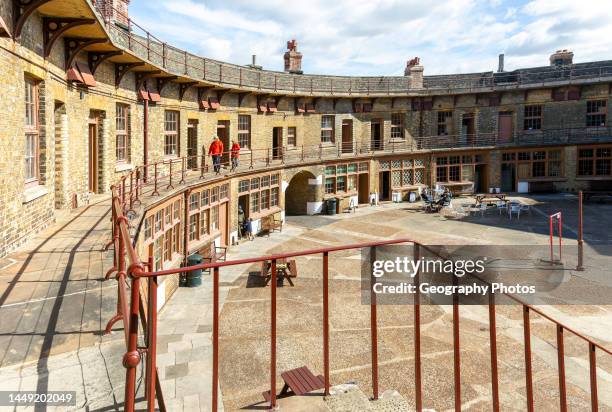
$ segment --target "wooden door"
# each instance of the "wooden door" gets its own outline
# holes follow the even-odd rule
[[[348,119],[342,121],[342,142],[341,140],[342,148],[342,153],[353,153],[353,135],[352,120]]]
[[[371,150],[384,150],[383,143],[383,133],[382,122],[379,118],[375,120],[372,120],[371,125]]]
[[[217,134],[223,144],[224,148],[224,152],[221,158],[222,165],[229,165],[229,152],[231,148],[229,136],[230,136],[229,121],[225,120],[219,120],[217,128]]]
[[[187,138],[187,149],[188,163],[188,167],[192,169],[197,169],[198,152],[197,147],[197,131],[198,121],[193,119],[188,121]]]
[[[88,189],[90,192],[97,193],[98,191],[98,129],[97,122],[89,122],[88,157]]]
[[[513,137],[513,117],[511,112],[500,112],[498,119],[498,137],[500,143],[507,143],[512,141]]]
[[[282,127],[274,127],[273,130],[272,153],[273,159],[279,159],[282,157],[283,135],[282,131]]]

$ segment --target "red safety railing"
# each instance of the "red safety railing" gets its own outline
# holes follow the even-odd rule
[[[295,93],[325,95],[388,95],[403,96],[410,90],[432,90],[438,93],[453,90],[472,91],[493,90],[497,87],[507,87],[511,85],[528,85],[541,86],[547,83],[582,80],[604,81],[612,77],[612,66],[607,62],[600,62],[558,67],[541,67],[501,73],[486,72],[464,74],[424,76],[422,85],[414,84],[410,76],[356,76],[299,75],[267,70],[261,70],[201,57],[172,46],[161,40],[134,21],[122,11],[104,2],[89,0],[102,18],[113,42],[139,57],[155,64],[173,74],[191,77],[195,79],[217,84],[230,85],[236,87],[263,90],[275,93]]]
[[[124,214],[125,189],[121,185],[112,187],[113,196],[112,205],[113,237],[109,245],[113,245],[115,254],[113,268],[109,271],[108,276],[115,272],[118,283],[118,297],[117,314],[110,320],[108,329],[118,320],[123,320],[127,349],[122,362],[126,368],[125,407],[126,411],[133,411],[135,406],[136,368],[140,363],[142,355],[146,355],[145,392],[149,412],[154,410],[156,398],[161,410],[165,410],[156,367],[157,286],[159,276],[177,275],[200,269],[212,270],[213,304],[213,326],[212,335],[213,353],[211,410],[219,410],[219,282],[220,270],[225,267],[271,261],[271,273],[276,273],[276,265],[279,260],[303,256],[322,255],[322,300],[323,312],[322,329],[323,335],[322,344],[325,390],[325,394],[329,394],[330,381],[329,316],[329,256],[335,252],[348,250],[369,248],[371,259],[376,259],[377,246],[409,243],[414,245],[414,259],[419,260],[423,251],[430,251],[427,247],[409,239],[398,239],[363,243],[286,253],[222,262],[214,262],[179,268],[153,271],[151,258],[146,262],[141,261],[134,247],[127,218]],[[505,295],[522,306],[523,324],[526,394],[526,410],[534,411],[533,373],[531,335],[531,312],[554,324],[557,332],[557,348],[560,408],[567,411],[567,395],[565,369],[564,337],[567,332],[582,340],[588,348],[591,401],[592,411],[598,411],[597,378],[597,351],[612,357],[612,352],[588,337],[556,320],[540,310],[511,295]],[[489,337],[493,410],[500,410],[495,295],[490,294],[488,306],[490,332]],[[461,410],[461,389],[460,310],[458,295],[453,296],[453,373],[455,410]],[[421,410],[423,405],[420,298],[417,293],[414,303],[414,355],[415,399],[417,410]],[[276,405],[276,287],[276,282],[272,281],[270,290],[271,308],[270,333],[270,407]],[[370,318],[372,385],[372,395],[376,400],[379,394],[378,355],[378,329],[376,297],[371,290]],[[145,347],[139,347],[139,320],[144,334]],[[146,284],[146,307],[140,288]],[[417,273],[414,279],[418,291],[421,276]],[[453,276],[453,283],[457,285],[457,278]]]

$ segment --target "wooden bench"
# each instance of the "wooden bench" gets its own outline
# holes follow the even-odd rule
[[[281,391],[278,396],[289,396],[289,389],[295,395],[299,396],[325,387],[324,377],[321,375],[316,376],[305,366],[284,372],[281,375],[285,383]],[[262,393],[265,400],[269,402],[270,400],[270,391],[266,391]]]
[[[268,216],[262,220],[262,229],[267,232],[268,236],[275,230],[279,230],[279,232],[282,232],[282,221],[273,217],[274,216]]]
[[[298,273],[297,265],[295,259],[289,260],[288,262],[284,259],[279,259],[277,262],[277,268],[279,264],[280,265],[286,265],[286,269],[277,269],[277,280],[279,276],[287,280],[291,286],[295,286],[294,285],[291,279],[297,277]],[[260,274],[265,280],[266,287],[272,278],[271,267],[271,261],[261,261],[261,270]]]
[[[225,247],[217,247],[213,243],[209,249],[203,254],[203,260],[207,263],[221,262],[225,262],[226,258],[227,248]],[[210,269],[211,268],[207,269],[207,274],[210,274]]]

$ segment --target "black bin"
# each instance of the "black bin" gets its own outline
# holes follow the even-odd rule
[[[326,204],[327,215],[335,215],[336,213],[336,211],[337,199],[333,198],[329,198],[331,199],[327,199]]]
[[[186,287],[196,287],[202,285],[202,278],[201,280],[202,273],[202,269],[190,270],[192,271],[187,272],[186,281]],[[187,265],[190,266],[201,264],[203,260],[203,256],[196,254],[192,254],[187,259]]]

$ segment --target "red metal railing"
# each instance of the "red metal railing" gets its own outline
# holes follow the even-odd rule
[[[278,260],[310,255],[322,255],[323,284],[322,291],[323,319],[323,354],[325,393],[329,394],[330,382],[329,324],[329,255],[334,252],[352,249],[370,248],[372,260],[376,258],[376,246],[406,243],[414,244],[414,259],[419,259],[423,250],[430,249],[409,239],[400,239],[354,244],[222,262],[206,263],[188,267],[156,271],[151,271],[152,261],[142,262],[134,248],[129,231],[128,220],[123,213],[127,206],[121,202],[126,189],[121,192],[121,185],[113,187],[113,241],[115,256],[115,267],[108,273],[117,272],[118,288],[118,312],[109,323],[122,319],[124,323],[127,350],[123,362],[126,368],[125,407],[127,411],[134,411],[136,367],[145,353],[147,357],[145,378],[146,396],[149,412],[154,410],[156,397],[161,409],[165,410],[159,386],[155,362],[157,311],[156,304],[157,280],[159,276],[176,275],[199,269],[212,269],[213,301],[213,357],[211,410],[217,410],[219,405],[218,387],[219,377],[219,277],[222,267],[271,261],[273,274]],[[583,341],[588,347],[591,400],[592,411],[598,411],[596,351],[612,356],[611,351],[573,329],[557,321],[540,310],[511,295],[505,295],[522,306],[525,356],[525,375],[528,411],[534,409],[532,353],[530,324],[532,312],[555,325],[557,332],[559,391],[561,411],[567,410],[567,396],[565,370],[564,333],[569,332]],[[500,409],[499,390],[495,295],[489,295],[489,314],[492,400],[495,412]],[[455,410],[461,410],[461,355],[459,342],[460,328],[459,298],[455,294],[453,301],[453,365]],[[420,301],[418,295],[414,302],[414,341],[415,399],[417,410],[422,410],[422,374]],[[271,291],[270,406],[276,406],[276,283],[272,281]],[[372,388],[373,397],[378,399],[378,335],[376,297],[372,293],[370,310]],[[146,347],[138,347],[139,319],[145,336]],[[147,284],[146,314],[141,296],[141,281]],[[414,279],[417,286],[421,283],[418,272]]]
[[[612,66],[607,62],[585,65],[573,65],[568,68],[543,67],[500,73],[487,72],[466,74],[425,76],[422,85],[413,86],[410,76],[370,76],[364,77],[313,75],[298,75],[267,70],[260,70],[197,56],[169,45],[135,22],[122,11],[94,0],[89,0],[100,14],[113,41],[140,58],[145,59],[163,68],[172,74],[186,76],[218,84],[231,85],[235,87],[265,90],[271,92],[328,95],[404,95],[411,90],[455,91],[492,90],[497,86],[506,87],[510,85],[526,85],[541,86],[551,82],[585,80],[603,81],[612,77]],[[123,25],[128,27],[120,27],[114,23],[113,17]]]

